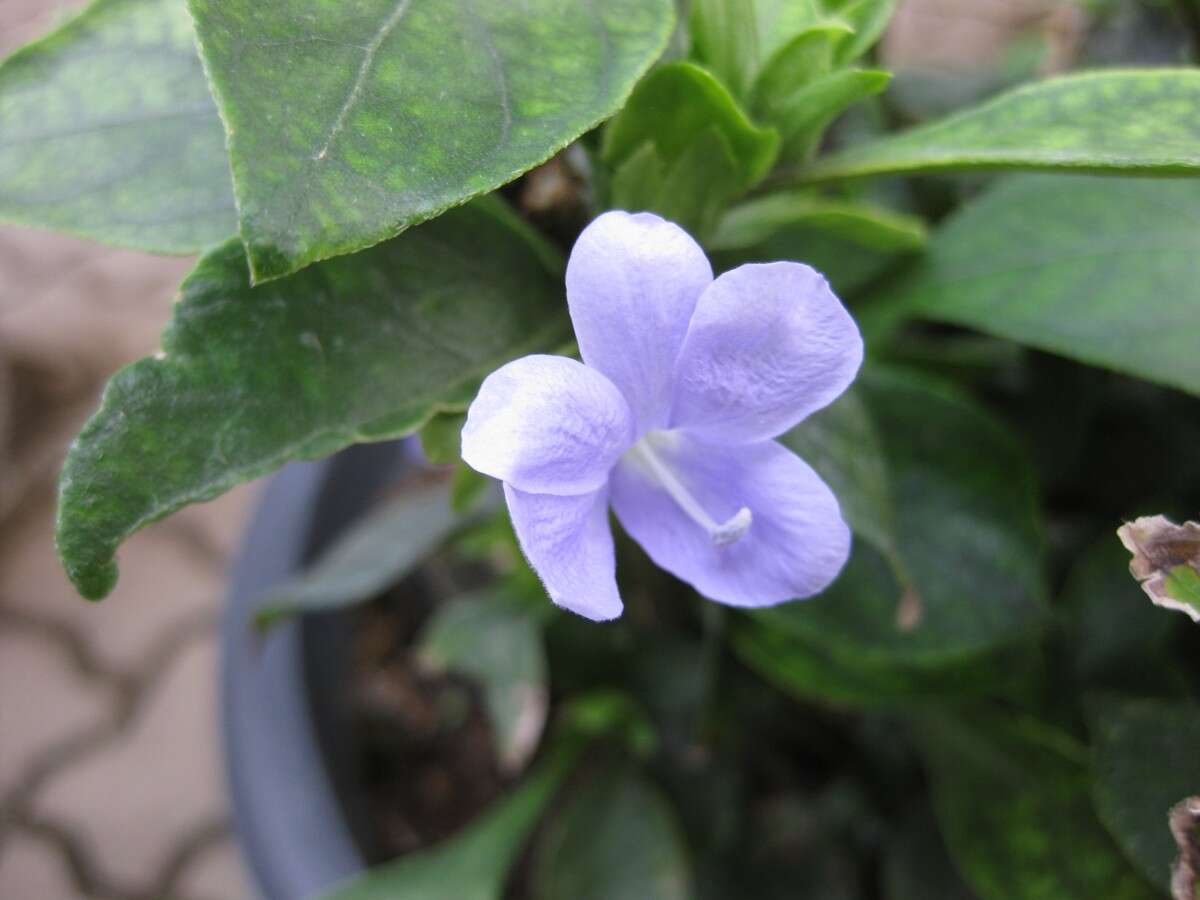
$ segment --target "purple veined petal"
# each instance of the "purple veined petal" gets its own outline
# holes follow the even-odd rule
[[[467,465],[527,492],[568,495],[592,492],[606,484],[610,469],[634,439],[632,416],[620,391],[603,375],[569,358],[534,354],[509,363],[487,376],[471,406],[462,433],[462,456]]]
[[[614,545],[607,512],[607,490],[572,496],[560,496],[524,493],[506,484],[504,491],[510,514],[522,551],[542,581],[552,601],[557,605],[594,621],[604,621],[618,617],[624,609],[616,586]]]
[[[727,543],[697,522],[640,461],[635,449],[615,468],[610,486],[612,505],[621,524],[657,565],[692,585],[702,596],[736,607],[761,607],[818,594],[835,579],[848,557],[851,536],[833,492],[805,462],[775,441],[738,445],[709,444],[683,431],[653,435],[651,452],[714,523],[750,522],[735,540]]]
[[[582,232],[572,251],[565,275],[569,308],[583,361],[604,374],[621,390],[632,408],[638,435],[652,428],[665,427],[669,413],[674,364],[698,298],[712,280],[712,269],[700,246],[678,226],[650,213],[631,214],[617,211],[600,215]]]
[[[818,271],[798,263],[746,264],[718,277],[700,298],[677,362],[671,428],[684,428],[698,435],[728,443],[761,441],[780,435],[839,396],[853,380],[862,362],[863,344],[857,325]]]

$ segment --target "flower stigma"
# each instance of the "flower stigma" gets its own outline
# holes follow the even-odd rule
[[[712,518],[659,455],[653,444],[668,442],[672,436],[667,432],[649,432],[626,453],[628,459],[668,493],[684,513],[707,532],[714,545],[720,547],[735,543],[747,533],[752,523],[752,514],[750,509],[744,506],[722,524]]]

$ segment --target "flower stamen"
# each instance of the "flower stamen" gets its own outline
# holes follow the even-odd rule
[[[743,506],[731,517],[723,523],[716,522],[653,449],[648,436],[636,443],[629,453],[675,501],[683,512],[706,531],[715,546],[724,546],[734,543],[746,534],[752,523],[752,514],[749,508]]]

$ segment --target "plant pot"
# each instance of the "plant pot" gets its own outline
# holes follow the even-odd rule
[[[265,637],[255,632],[252,613],[266,590],[297,573],[370,507],[383,488],[413,464],[406,442],[359,445],[321,462],[289,465],[270,481],[232,572],[230,594],[221,634],[221,708],[225,763],[234,806],[234,820],[242,851],[256,884],[265,900],[305,900],[364,868],[352,793],[348,791],[352,768],[341,735],[347,734],[335,688],[349,654],[346,619],[336,614],[315,615],[277,625]]]

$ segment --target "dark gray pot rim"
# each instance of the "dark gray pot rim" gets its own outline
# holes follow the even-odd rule
[[[339,727],[332,675],[342,664],[345,623],[322,616],[281,624],[264,638],[255,634],[251,623],[255,605],[267,589],[294,574],[370,506],[385,485],[399,474],[409,452],[403,443],[358,445],[321,462],[289,464],[269,482],[232,571],[230,593],[221,634],[221,712],[225,765],[234,805],[234,822],[242,852],[258,888],[265,900],[307,900],[366,867],[345,802],[345,770],[337,763]]]

